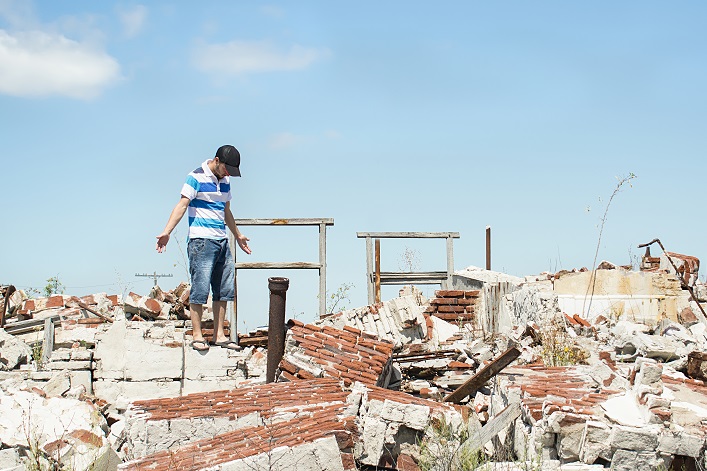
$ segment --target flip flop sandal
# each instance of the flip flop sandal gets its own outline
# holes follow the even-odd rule
[[[209,350],[209,346],[207,342],[203,340],[194,340],[191,345],[193,349],[197,351],[204,352]],[[204,347],[199,347],[196,345],[200,345]]]
[[[225,348],[230,350],[239,351],[243,348],[237,344],[238,343],[232,340],[228,340],[228,341],[219,342],[215,342],[211,345],[219,346],[217,347]]]

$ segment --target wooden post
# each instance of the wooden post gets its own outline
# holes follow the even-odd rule
[[[319,270],[319,313],[320,317],[324,317],[326,314],[326,301],[327,297],[326,286],[326,224],[322,222],[319,225],[319,262],[321,266]]]
[[[375,302],[380,304],[381,300],[381,295],[380,272],[381,272],[380,267],[380,239],[376,239],[375,242]]]
[[[490,226],[486,226],[486,270],[491,270],[491,230]]]
[[[368,304],[373,304],[375,301],[375,293],[373,279],[373,249],[372,245],[373,245],[371,237],[366,237],[366,252],[367,278],[367,282]]]
[[[42,364],[46,364],[50,360],[53,349],[54,343],[54,324],[52,318],[46,318],[44,324],[44,338],[43,345],[42,356],[41,360]]]
[[[442,288],[444,289],[452,289],[452,277],[454,269],[453,243],[453,239],[450,233],[446,239],[446,244],[447,266],[447,285]]]

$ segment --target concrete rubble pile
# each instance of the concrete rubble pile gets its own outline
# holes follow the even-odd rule
[[[5,327],[0,334],[0,471],[60,465],[80,470],[186,469],[197,470],[295,469],[330,470],[376,469],[427,470],[478,469],[666,469],[704,469],[707,429],[707,288],[698,280],[699,259],[668,252],[657,258],[646,252],[639,272],[604,261],[594,271],[583,269],[518,277],[471,267],[455,272],[450,283],[427,300],[416,287],[404,287],[397,298],[304,322],[288,320],[282,356],[276,359],[276,382],[266,384],[267,332],[261,330],[242,340],[242,351],[214,348],[205,353],[192,349],[186,283],[167,293],[156,287],[147,297],[131,293],[122,299],[104,294],[28,299],[23,292],[1,287]],[[205,321],[205,336],[213,335],[213,325]]]

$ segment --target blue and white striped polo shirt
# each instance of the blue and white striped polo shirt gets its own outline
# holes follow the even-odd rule
[[[227,175],[219,181],[209,168],[207,159],[203,164],[188,175],[181,191],[181,195],[189,199],[188,214],[189,229],[188,238],[225,239],[227,235],[225,221],[225,204],[231,200],[230,179]]]

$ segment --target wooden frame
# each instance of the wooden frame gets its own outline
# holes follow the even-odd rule
[[[234,279],[235,295],[233,303],[229,307],[227,315],[231,325],[231,338],[237,341],[237,307],[238,291],[237,278],[239,269],[319,269],[319,309],[320,317],[325,315],[326,305],[326,227],[335,225],[333,218],[294,218],[290,219],[235,219],[236,225],[240,227],[247,226],[317,226],[319,230],[319,262],[237,262],[237,246],[234,235],[229,232],[229,241],[235,264],[235,274]]]
[[[368,290],[368,304],[373,304],[379,295],[380,285],[429,284],[438,284],[450,286],[454,269],[453,248],[453,239],[461,238],[458,232],[358,232],[357,237],[366,239],[367,284]],[[383,238],[393,238],[397,239],[412,238],[416,239],[439,238],[446,239],[447,270],[443,272],[380,272],[379,260],[380,256],[380,250],[376,250],[376,255],[373,249],[373,239],[377,242]]]

